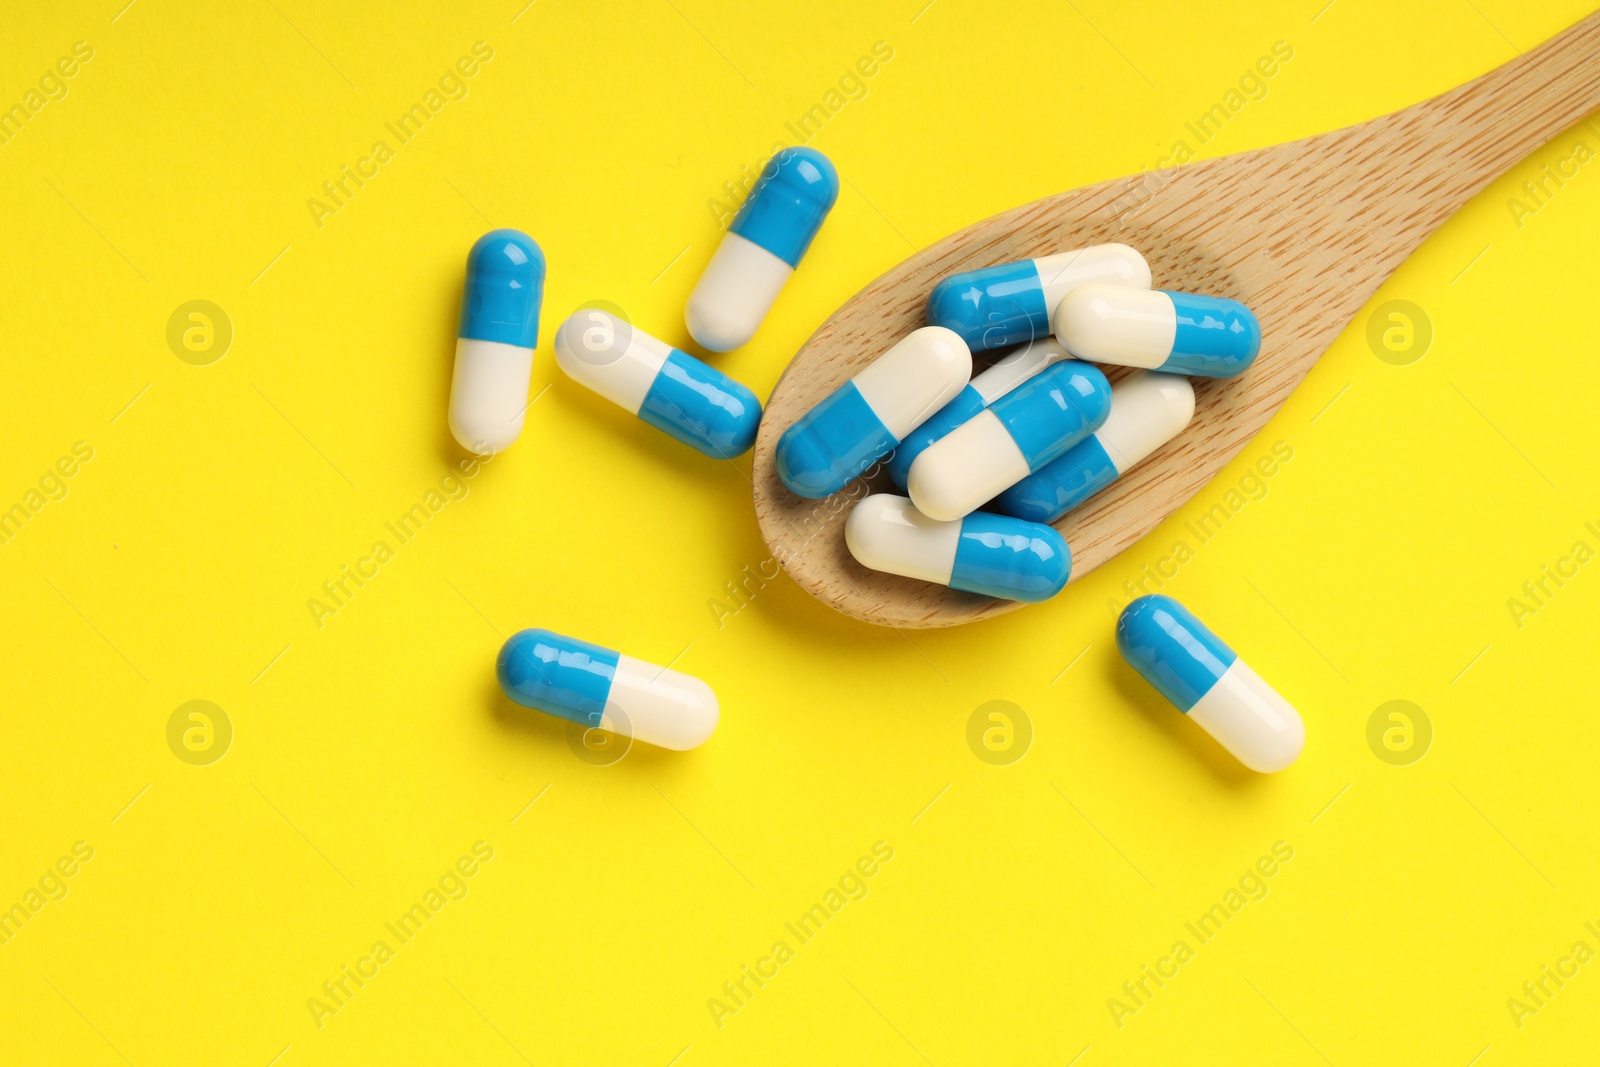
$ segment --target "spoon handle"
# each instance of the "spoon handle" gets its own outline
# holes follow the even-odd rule
[[[1561,132],[1600,107],[1600,12],[1596,12],[1517,58],[1467,84],[1407,110],[1434,117],[1432,128],[1420,133],[1449,157],[1466,197]]]
[[[1348,196],[1344,213],[1364,215],[1368,225],[1377,222],[1395,236],[1396,264],[1473,196],[1515,164],[1600,106],[1600,12],[1595,12],[1530,51],[1468,83],[1369,124],[1321,136],[1348,159],[1368,154],[1366,180],[1336,196]],[[1589,151],[1600,149],[1600,142],[1590,142]],[[1600,134],[1591,118],[1589,132]]]

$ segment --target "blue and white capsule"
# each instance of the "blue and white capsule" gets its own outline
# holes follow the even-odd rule
[[[542,250],[528,235],[513,229],[497,229],[481,237],[469,252],[449,406],[449,423],[453,436],[463,448],[480,455],[490,455],[508,448],[521,434],[526,409],[546,271]]]
[[[1089,364],[1070,360],[1058,363],[1027,380],[928,448],[912,462],[907,481],[909,496],[920,512],[939,521],[953,521],[970,513],[1008,487],[1051,462],[1106,422],[1111,406],[1111,389],[1103,373]]]
[[[1183,430],[1193,418],[1195,403],[1194,388],[1186,376],[1137,370],[1112,387],[1111,412],[1103,425],[1055,460],[1003,491],[990,505],[995,511],[1037,523],[1052,523],[1107,486]]]
[[[971,377],[972,355],[958,335],[941,327],[923,327],[909,334],[785,430],[775,449],[775,468],[782,482],[798,496],[815,499],[826,497],[839,490],[889,454],[909,432],[955,397]]]
[[[1049,366],[1070,357],[1054,338],[1046,338],[1023,346],[1008,354],[974,377],[956,397],[909,433],[896,448],[885,466],[891,480],[899,489],[905,487],[911,464],[927,447],[986,408],[1001,396]]]
[[[746,344],[754,335],[789,278],[793,274],[837,199],[840,180],[831,162],[814,148],[798,147],[783,149],[769,161],[704,271],[686,306],[685,325],[696,342],[712,352],[725,352]]]
[[[938,283],[930,294],[927,307],[927,322],[957,331],[975,352],[1031,341],[1049,335],[1054,311],[1066,294],[1081,285],[1102,284],[1149,290],[1152,271],[1140,253],[1127,245],[1111,243],[951,275]]]
[[[602,308],[583,308],[571,315],[556,332],[555,351],[558,364],[569,377],[638,416],[641,420],[709,456],[726,459],[745,453],[754,442],[761,415],[761,404],[750,389],[707,364],[647,334]]]
[[[1178,601],[1162,595],[1147,595],[1134,600],[1121,612],[1116,630],[1118,646],[1123,658],[1179,710],[1195,721],[1245,766],[1263,774],[1282,770],[1292,764],[1304,747],[1305,729],[1298,712]]]
[[[1038,602],[1056,595],[1068,582],[1071,566],[1070,550],[1061,535],[1050,527],[998,515],[976,513],[957,521],[941,522],[921,514],[906,497],[874,493],[857,504],[846,520],[845,537],[850,554],[864,567],[987,596],[1023,602]]]
[[[1055,337],[1076,357],[1098,363],[1137,367],[1211,378],[1229,378],[1242,372],[1254,361],[1261,347],[1261,330],[1255,315],[1243,304],[1232,299],[1158,290],[1140,290],[1095,285],[1078,288],[1065,296],[1054,314]]]
[[[519,704],[589,727],[600,729],[668,749],[687,750],[703,744],[715,730],[719,717],[718,703],[712,690],[701,679],[650,664],[588,642],[542,629],[526,629],[515,634],[501,647],[496,664],[498,682],[507,697]]]

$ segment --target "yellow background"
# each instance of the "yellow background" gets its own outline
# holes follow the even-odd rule
[[[1589,563],[1519,628],[1506,603],[1600,524],[1592,315],[1600,172],[1592,162],[1519,226],[1507,200],[1593,127],[1572,130],[1486,191],[1412,257],[1373,302],[1412,300],[1436,332],[1422,360],[1395,367],[1368,348],[1364,311],[1240,460],[1162,529],[1052,603],[966,629],[898,634],[845,620],[779,578],[720,625],[708,603],[766,554],[749,506],[748,465],[707,462],[561,378],[548,353],[553,328],[581,302],[610,299],[643,328],[683,345],[682,304],[720,234],[708,205],[882,40],[894,54],[813,139],[848,179],[836,210],[754,344],[716,362],[765,397],[793,351],[832,308],[914,249],[1005,207],[1152,164],[1278,40],[1295,55],[1200,155],[1264,146],[1374,117],[1479,75],[1583,16],[1581,2],[1155,4],[809,3],[792,12],[705,0],[372,5],[108,3],[9,10],[0,103],[16,102],[79,40],[95,55],[0,153],[4,361],[0,508],[19,502],[78,440],[94,455],[0,552],[5,687],[0,802],[0,907],[19,900],[80,840],[94,855],[0,952],[0,1061],[10,1064],[871,1063],[1546,1063],[1592,1056],[1600,1013],[1600,964],[1589,963],[1519,1028],[1506,1003],[1600,924],[1595,703],[1600,564]],[[1107,604],[1278,440],[1294,456],[1169,585],[1302,710],[1310,739],[1299,763],[1273,778],[1246,774],[1121,663]],[[491,223],[535,234],[550,265],[527,429],[406,545],[385,532],[457,462],[444,418],[463,256]],[[698,752],[633,751],[609,767],[577,759],[559,722],[507,705],[492,678],[503,635],[542,625],[705,677],[722,699],[722,727]],[[715,1022],[708,1004],[880,840],[894,858],[738,1012]],[[336,1013],[316,1020],[308,1004],[480,840],[494,857]],[[235,338],[220,362],[192,367],[167,347],[168,316],[193,298],[224,308]],[[1424,708],[1436,736],[1420,762],[1392,767],[1367,746],[1368,717],[1395,698]],[[223,708],[235,736],[220,762],[192,767],[167,746],[168,718],[194,698]],[[968,717],[990,699],[1020,705],[1034,736],[1021,761],[993,767],[968,749]],[[409,145],[384,130],[480,39],[494,55]],[[1280,840],[1294,855],[1208,945],[1184,930]],[[319,229],[306,202],[382,138],[396,157]],[[320,629],[306,603],[382,538],[397,555]],[[1106,1003],[1182,938],[1196,956],[1119,1027]]]

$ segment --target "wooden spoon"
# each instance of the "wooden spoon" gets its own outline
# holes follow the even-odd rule
[[[951,627],[1023,607],[863,568],[847,553],[843,519],[868,489],[895,491],[881,473],[821,501],[800,499],[781,485],[772,462],[778,437],[801,415],[925,320],[925,300],[936,281],[950,273],[1113,241],[1131,245],[1147,256],[1157,287],[1238,298],[1254,310],[1263,327],[1264,345],[1256,363],[1237,380],[1196,380],[1196,414],[1185,431],[1107,489],[1055,523],[1073,551],[1073,580],[1086,575],[1149,532],[1204,485],[1256,434],[1380,285],[1442,222],[1502,172],[1600,105],[1600,11],[1532,51],[1453,91],[1369,122],[1283,145],[1092,185],[1033,202],[967,227],[889,270],[842,306],[801,348],[773,390],[761,423],[754,454],[754,504],[761,530],[775,557],[802,587],[841,612],[870,623],[910,628]]]

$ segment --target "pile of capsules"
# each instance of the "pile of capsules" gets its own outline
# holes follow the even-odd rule
[[[845,524],[846,547],[867,567],[991,597],[1033,602],[1055,596],[1070,578],[1071,550],[1052,524],[1184,430],[1196,408],[1190,377],[1229,378],[1246,371],[1261,349],[1260,325],[1247,307],[1232,299],[1151,289],[1151,269],[1135,248],[1105,244],[945,277],[929,295],[927,320],[789,427],[776,445],[775,468],[786,487],[803,498],[826,498],[881,463],[903,495],[873,493],[856,504]],[[733,458],[753,445],[762,409],[752,390],[602,308],[585,307],[569,317],[555,333],[555,361],[568,376],[684,444],[715,458]],[[511,636],[497,658],[498,681],[511,700],[572,721],[671,749],[690,749],[708,740],[718,721],[717,699],[704,681],[573,638],[534,628]],[[1271,772],[1292,764],[1304,744],[1304,726],[1296,710],[1182,605],[1159,594],[1135,599],[1118,618],[1117,641],[1124,658],[1177,707],[1253,770]],[[769,161],[691,294],[684,317],[691,337],[710,352],[730,351],[752,338],[838,198],[839,176],[824,155],[805,147],[786,149]],[[520,435],[536,343],[545,264],[539,246],[517,230],[496,230],[479,239],[469,255],[450,406],[450,428],[461,446],[479,454],[499,453]],[[1019,345],[974,376],[973,353]],[[1113,388],[1095,363],[1137,368]]]

